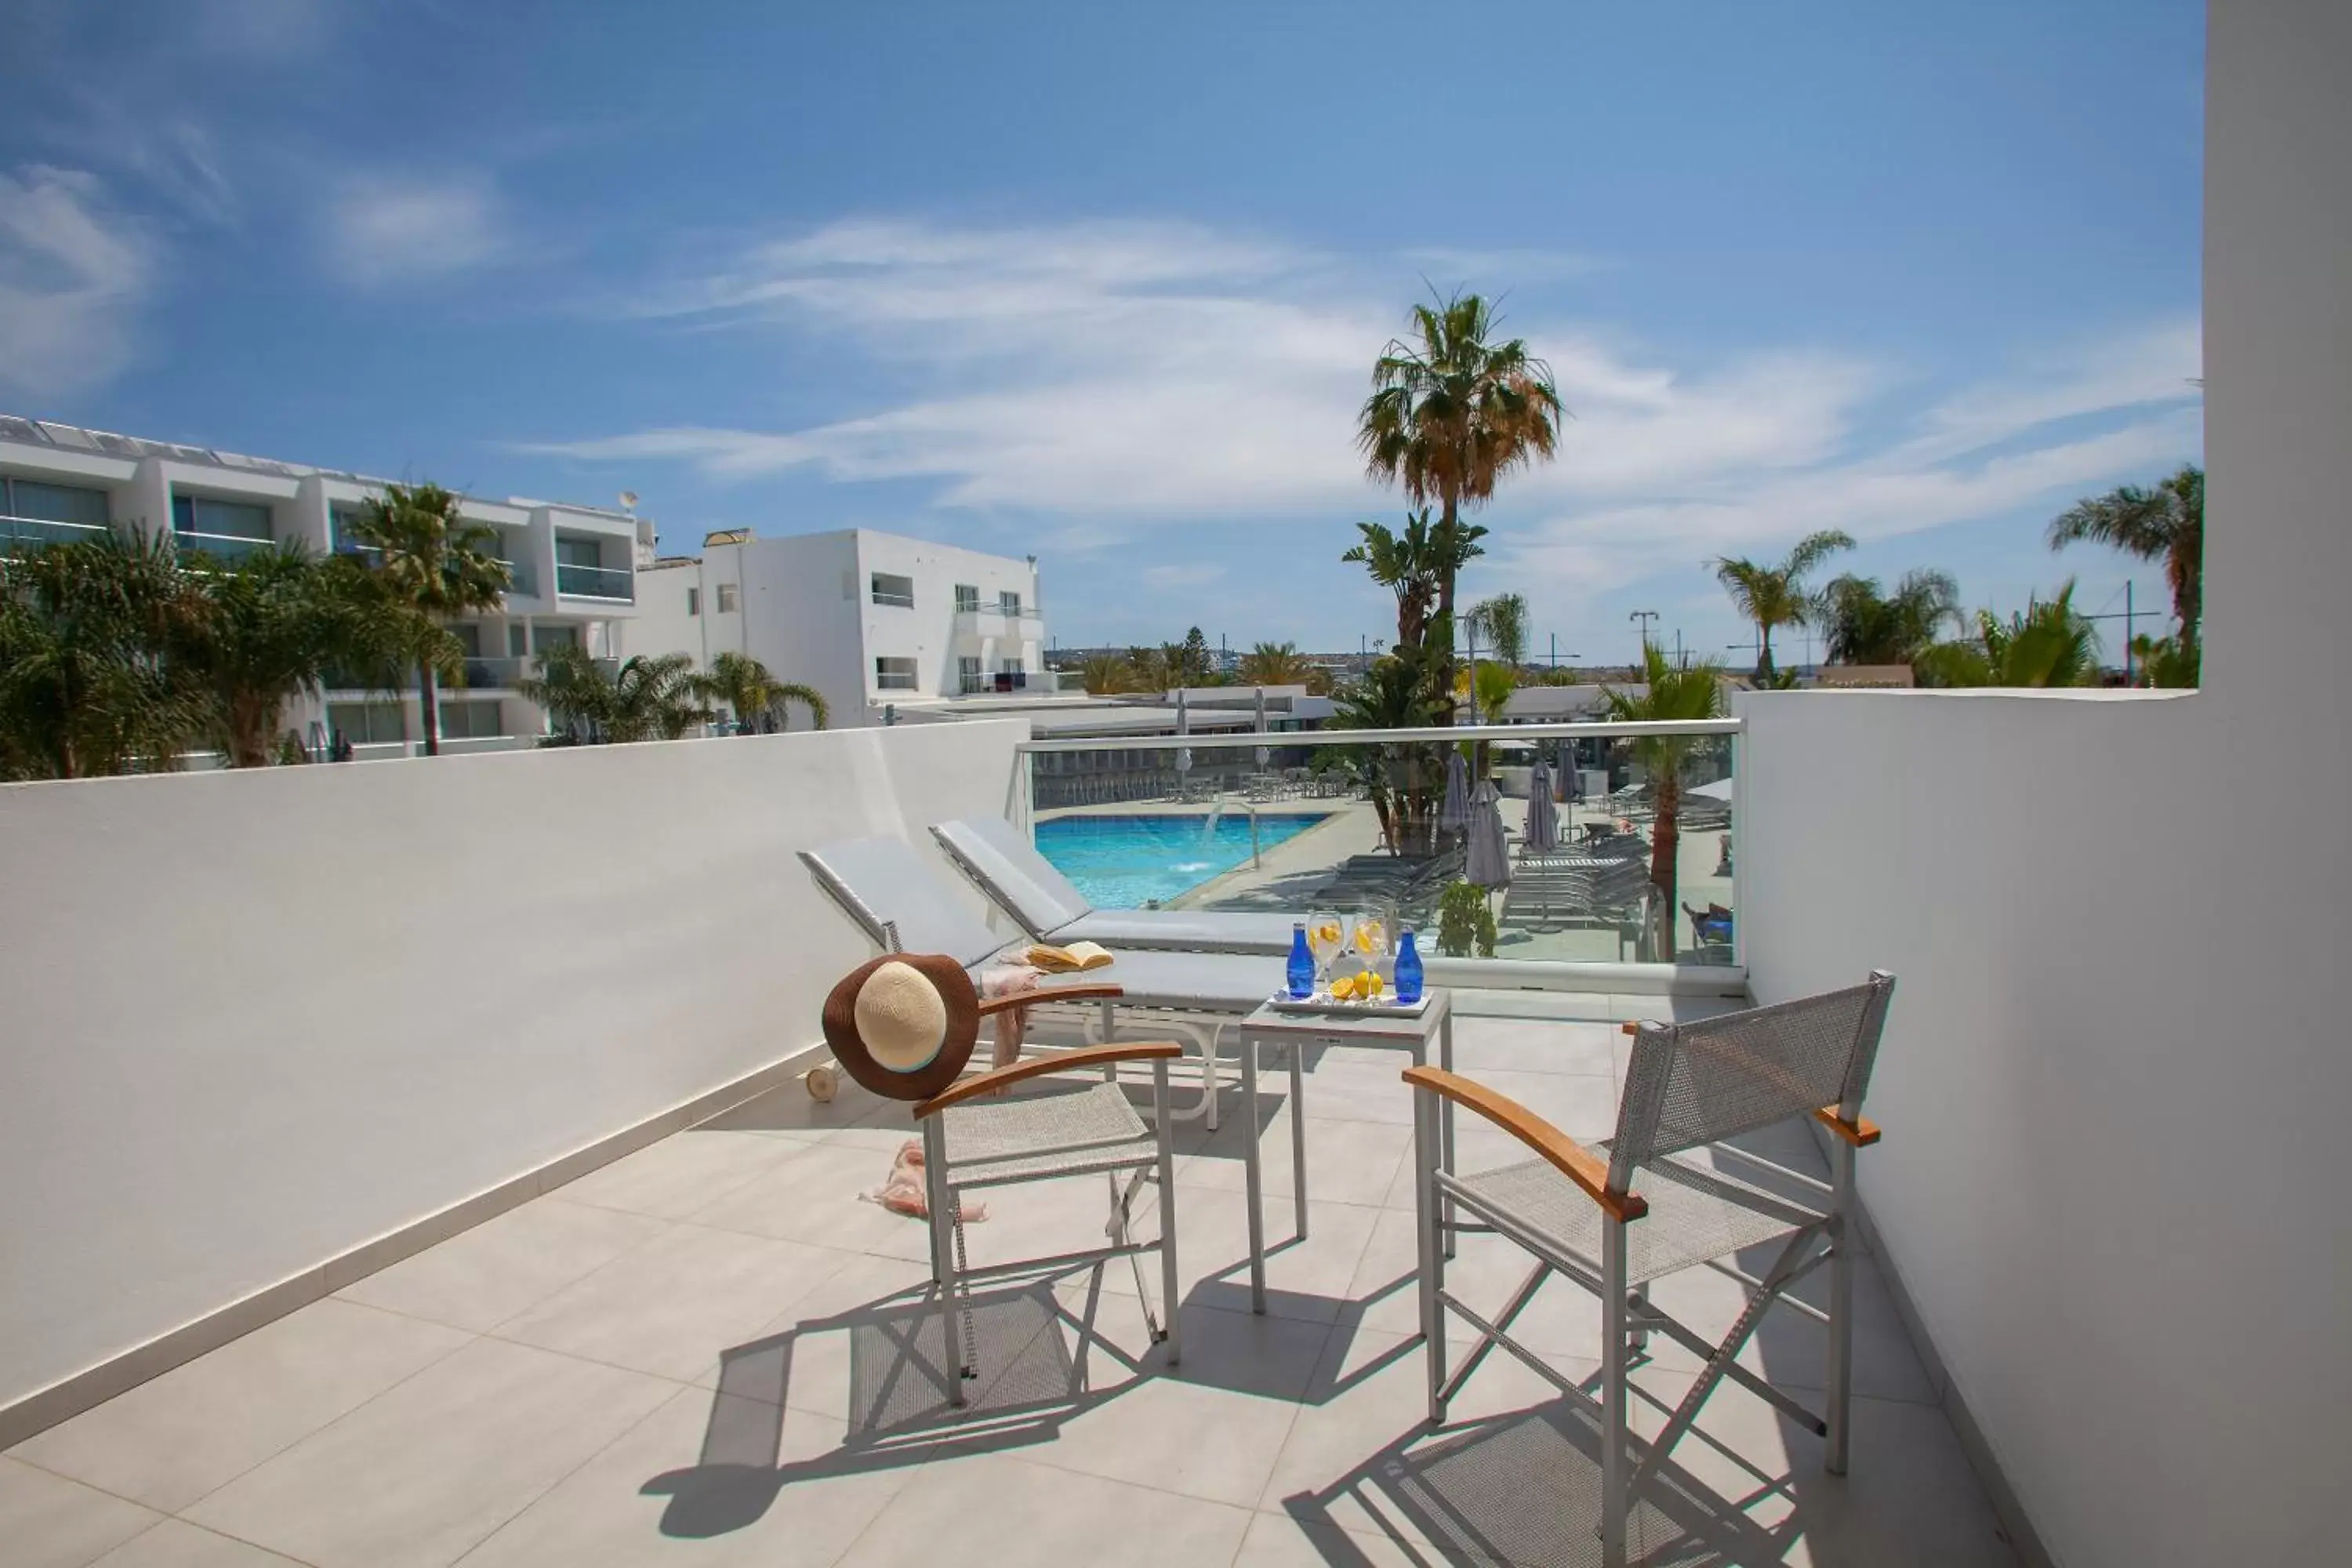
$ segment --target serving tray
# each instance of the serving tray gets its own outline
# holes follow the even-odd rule
[[[1402,1004],[1385,1000],[1361,1001],[1336,999],[1325,991],[1318,991],[1304,998],[1294,998],[1285,989],[1269,997],[1269,1005],[1279,1012],[1341,1016],[1364,1016],[1417,1018],[1424,1015],[1433,998],[1428,991],[1412,1004]]]

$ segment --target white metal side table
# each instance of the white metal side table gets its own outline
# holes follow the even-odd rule
[[[1432,1037],[1438,1043],[1438,1065],[1450,1071],[1454,1062],[1449,992],[1441,986],[1428,988],[1428,1005],[1418,1016],[1293,1011],[1265,1003],[1237,1025],[1247,1136],[1244,1157],[1253,1311],[1265,1312],[1265,1244],[1257,1109],[1258,1055],[1261,1043],[1289,1047],[1296,1231],[1303,1239],[1308,1227],[1303,1094],[1302,1053],[1309,1046],[1374,1047],[1405,1051],[1415,1065],[1426,1065]],[[1449,1100],[1441,1116],[1442,1164],[1450,1173],[1454,1164],[1454,1122]],[[1450,1201],[1444,1220],[1446,1254],[1452,1256],[1454,1248]],[[1411,1092],[1401,1081],[1397,1092],[1405,1097]]]

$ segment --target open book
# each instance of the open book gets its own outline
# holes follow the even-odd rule
[[[1097,969],[1111,964],[1114,954],[1097,943],[1081,941],[1066,948],[1041,943],[1032,945],[1025,953],[1026,960],[1032,966],[1047,973],[1065,973]]]

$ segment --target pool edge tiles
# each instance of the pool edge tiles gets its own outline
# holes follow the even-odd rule
[[[1132,813],[1060,816],[1037,822],[1034,836],[1037,848],[1096,908],[1133,909],[1165,907],[1248,861],[1251,814],[1235,811],[1211,821],[1198,813]],[[1264,853],[1328,820],[1328,811],[1257,813],[1259,850]]]

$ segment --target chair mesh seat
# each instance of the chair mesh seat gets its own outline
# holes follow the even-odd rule
[[[969,1101],[947,1110],[945,1131],[951,1159],[950,1180],[959,1188],[1035,1176],[1089,1173],[1157,1162],[1158,1142],[1118,1084],[1101,1081],[1092,1086],[1049,1092],[1016,1092],[1001,1099]]]
[[[1640,1168],[1631,1186],[1649,1203],[1648,1215],[1626,1226],[1627,1282],[1641,1283],[1784,1237],[1800,1227],[1780,1213],[1759,1211],[1755,1203],[1805,1208],[1780,1194],[1676,1156]],[[1597,1273],[1602,1214],[1596,1204],[1549,1163],[1538,1159],[1463,1178],[1463,1184],[1498,1208],[1562,1241],[1577,1260]]]

